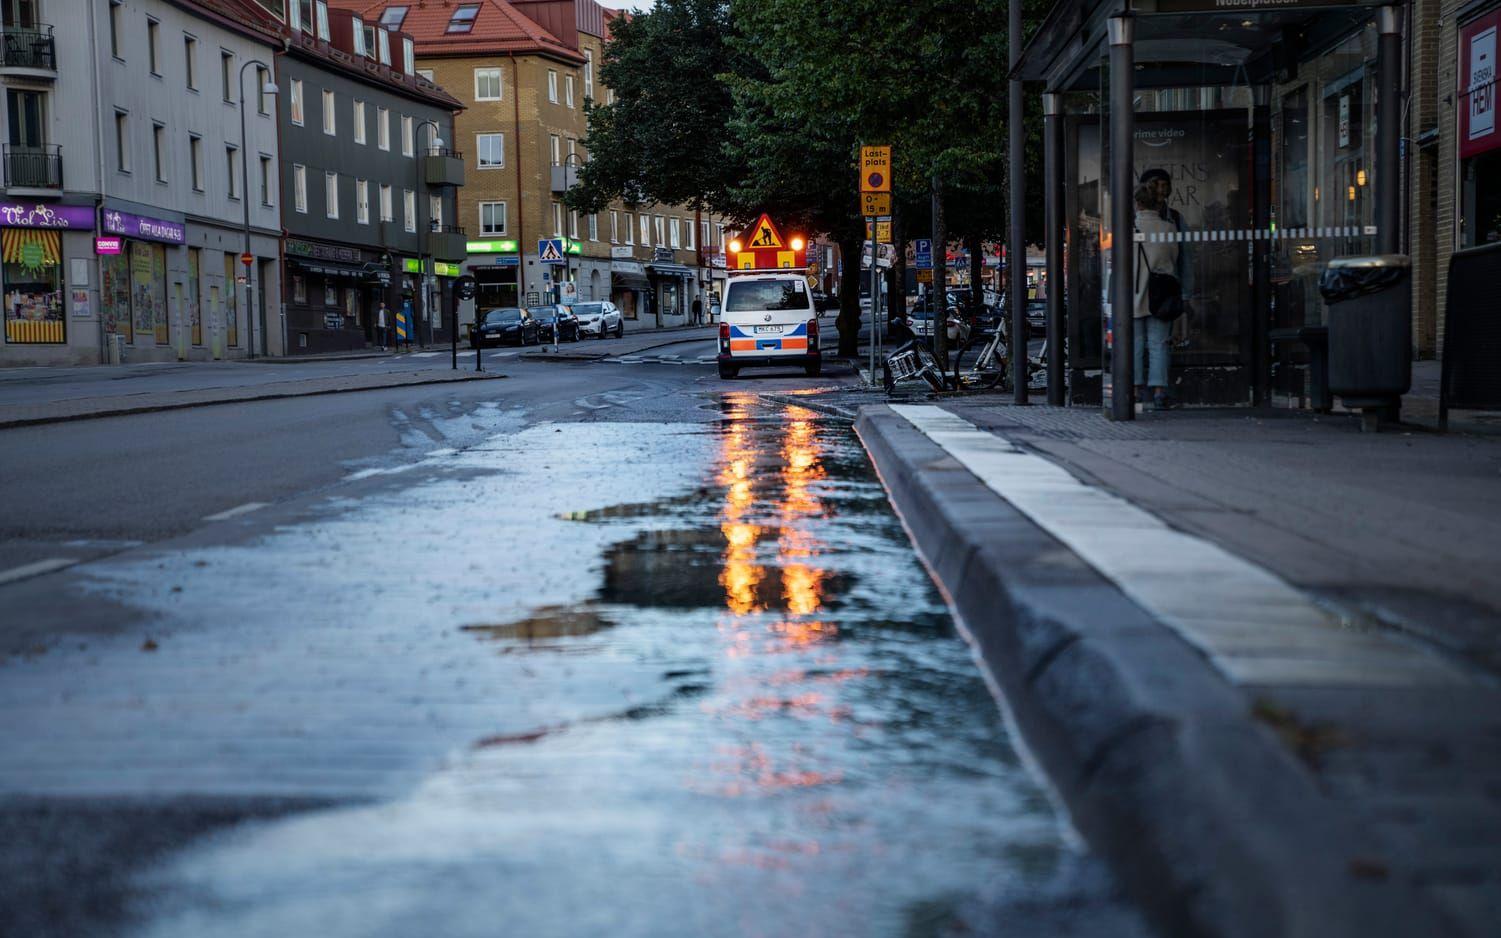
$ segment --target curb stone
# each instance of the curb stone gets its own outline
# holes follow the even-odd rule
[[[485,380],[504,379],[506,375],[499,373],[463,373],[459,376],[425,377],[417,380],[399,381],[337,387],[318,387],[305,390],[292,389],[262,392],[254,388],[231,389],[223,396],[193,400],[169,399],[174,396],[200,393],[191,391],[165,392],[158,400],[70,413],[11,418],[0,416],[0,430],[20,427],[51,424],[219,405],[355,392]],[[250,390],[249,394],[235,394],[242,390]]]
[[[1408,885],[1370,873],[1383,868],[1383,848],[1316,785],[1308,772],[1251,715],[1252,702],[1182,639],[1127,599],[1115,586],[998,496],[930,439],[885,405],[863,407],[855,426],[904,525],[984,665],[1004,692],[1019,726],[1087,841],[1110,862],[1126,891],[1167,934],[1235,938],[1350,938],[1459,934]]]

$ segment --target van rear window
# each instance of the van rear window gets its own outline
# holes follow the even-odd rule
[[[799,310],[809,308],[809,299],[805,283],[800,277],[780,280],[765,280],[734,282],[728,285],[724,308],[728,312],[767,310]]]

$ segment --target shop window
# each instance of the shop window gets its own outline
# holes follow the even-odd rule
[[[61,276],[61,246],[58,232],[49,230],[3,229],[1,251],[3,262],[4,310],[6,341],[15,344],[53,344],[66,342]]]
[[[293,289],[293,302],[299,304],[307,304],[307,295],[306,278],[301,275],[293,275],[292,279]]]
[[[136,336],[152,332],[158,345],[167,345],[170,341],[166,286],[166,256],[164,245],[140,241],[128,241],[130,271],[130,289],[133,330]]]
[[[227,251],[223,256],[225,276],[224,303],[223,312],[227,346],[232,348],[239,346],[238,321],[238,299],[240,292],[237,279],[237,256]]]
[[[124,253],[100,256],[101,276],[101,314],[106,333],[110,335],[123,335],[127,343],[134,343],[133,324],[130,313],[130,301],[131,297],[129,256]]]
[[[194,247],[188,249],[188,281],[186,298],[188,307],[187,311],[190,325],[191,341],[192,346],[203,346],[204,340],[201,301],[201,249]]]
[[[324,290],[324,305],[328,307],[339,307],[339,302],[338,288],[332,280],[326,280]]]

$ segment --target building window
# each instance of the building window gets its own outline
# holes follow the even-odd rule
[[[147,18],[148,64],[150,72],[153,76],[161,77],[159,47],[160,24],[156,19]]]
[[[380,221],[385,222],[390,222],[394,220],[392,188],[389,184],[381,184],[379,188],[379,204]]]
[[[294,195],[294,207],[296,212],[305,214],[307,210],[307,192],[306,167],[300,164],[294,164],[293,169]]]
[[[504,139],[502,133],[484,133],[476,135],[478,154],[478,169],[484,169],[498,168],[504,166]]]
[[[655,246],[666,246],[667,243],[664,237],[664,217],[660,215],[654,216]]]
[[[226,50],[221,50],[221,66],[223,90],[223,100],[227,103],[233,103],[235,99],[233,93],[234,80],[235,76],[234,67],[234,54]]]
[[[165,143],[166,127],[160,123],[153,123],[153,159],[155,179],[158,183],[166,183],[166,164]]]
[[[502,100],[503,92],[500,68],[476,68],[474,72],[474,83],[475,89],[474,96],[476,101],[497,101]]]
[[[568,235],[570,238],[577,239],[579,234],[578,215],[577,211],[571,211],[569,214],[569,226]]]
[[[676,217],[670,218],[669,233],[669,243],[672,248],[676,249],[681,247],[681,228],[680,219]]]
[[[695,246],[694,242],[696,233],[694,223],[684,218],[683,223],[684,229],[685,245],[689,250],[693,250]]]
[[[650,218],[646,213],[639,216],[640,242],[641,246],[648,247],[651,245]]]
[[[123,50],[121,42],[122,16],[122,0],[111,0],[109,7],[110,44],[113,57],[123,61]]]
[[[195,191],[204,192],[204,170],[202,150],[202,138],[197,135],[190,135],[189,141],[190,145],[190,167],[192,187]]]
[[[370,219],[369,214],[370,207],[369,202],[369,184],[367,180],[356,179],[356,208],[357,214],[356,219],[358,224],[369,224]]]
[[[197,51],[197,41],[193,36],[184,35],[184,52],[186,87],[190,90],[197,91],[199,87],[196,67]]]
[[[570,74],[564,77],[565,104],[570,108],[575,107],[575,87],[574,76]]]
[[[293,283],[293,302],[299,304],[306,304],[307,300],[306,277],[299,275],[293,275],[292,279]]]
[[[618,232],[618,215],[617,211],[611,209],[610,216],[611,223],[610,228],[610,240],[612,244],[619,243]]]
[[[598,214],[592,214],[588,216],[588,222],[589,240],[599,242],[598,219]]]
[[[548,72],[548,98],[551,103],[558,103],[558,71],[549,69]]]
[[[117,158],[117,171],[124,173],[130,173],[129,139],[128,116],[127,112],[116,110],[115,115],[115,127]]]
[[[417,69],[416,74],[428,82],[434,82],[434,73],[432,69]]]
[[[563,236],[563,213],[561,203],[555,201],[551,203],[553,219],[553,236],[558,237]]]
[[[405,157],[413,157],[415,152],[415,144],[414,121],[413,117],[405,115],[401,117],[402,152]]]
[[[384,151],[389,151],[390,143],[389,110],[383,107],[377,107],[377,142],[378,148]]]
[[[325,204],[326,214],[329,219],[338,219],[339,213],[338,173],[325,172]]]
[[[408,233],[417,231],[416,218],[416,207],[415,194],[413,190],[403,189],[403,227]]]
[[[577,151],[577,140],[570,138],[567,141],[567,150],[570,157],[576,155]],[[572,159],[566,162],[573,162]]]
[[[228,144],[225,149],[226,153],[226,167],[228,178],[228,187],[229,199],[238,200],[241,195],[239,187],[240,174],[238,162],[239,156],[237,147]]]
[[[334,91],[324,89],[322,93],[322,123],[323,133],[331,136],[336,134],[336,100]]]
[[[255,72],[256,77],[257,109],[260,115],[269,115],[268,98],[265,88],[269,81],[269,76],[267,70],[257,65]]]
[[[504,201],[479,203],[480,233],[487,235],[505,235],[507,225],[507,207]]]
[[[367,143],[365,105],[363,101],[355,100],[353,104],[353,117],[354,139],[357,144],[363,144]]]
[[[399,32],[407,12],[407,6],[392,6],[385,9],[380,16],[380,24],[388,30]]]
[[[262,154],[259,158],[260,174],[261,205],[269,207],[273,205],[272,190],[274,179],[273,161],[271,157]]]
[[[478,4],[461,5],[455,9],[445,31],[450,34],[465,34],[472,31],[479,8]]]
[[[561,165],[562,161],[561,150],[561,139],[559,135],[553,134],[550,137],[550,142],[551,164],[555,166]]]
[[[443,225],[443,204],[441,196],[437,195],[429,195],[429,226],[430,230],[440,230]]]
[[[710,223],[707,221],[703,221],[701,227],[701,246],[712,246],[711,238]]]
[[[292,123],[299,126],[304,125],[304,111],[303,82],[299,79],[291,79],[289,95],[290,118]]]
[[[584,96],[587,101],[592,99],[594,94],[593,75],[593,63],[592,50],[585,49],[584,52],[585,61],[583,74],[584,78]]]

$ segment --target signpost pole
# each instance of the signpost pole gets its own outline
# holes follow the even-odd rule
[[[876,384],[876,322],[878,287],[878,243],[876,239],[876,217],[872,216],[868,219],[871,251],[871,276],[870,280],[871,302],[871,321],[869,343],[869,379],[872,386]]]

